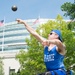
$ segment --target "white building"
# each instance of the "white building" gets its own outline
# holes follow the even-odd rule
[[[0,26],[0,57],[3,57],[2,61],[3,59],[4,69],[4,75],[10,75],[10,73],[15,72],[17,72],[20,66],[19,62],[15,59],[15,56],[21,49],[26,50],[27,50],[27,45],[25,41],[25,38],[29,38],[29,33],[25,28],[25,26],[21,24],[22,25],[18,24],[16,23],[18,22],[9,22],[11,23],[6,23],[2,26]],[[39,21],[36,20],[36,19],[33,19],[29,20],[24,20],[35,29],[38,28],[36,27],[40,25],[39,24],[45,23],[49,20],[51,19],[39,19]],[[36,22],[35,24],[34,26],[34,22]]]

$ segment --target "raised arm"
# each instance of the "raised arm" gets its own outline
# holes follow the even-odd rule
[[[41,44],[44,40],[45,39],[41,36],[30,26],[23,20],[19,19],[16,20],[16,21],[21,24],[24,24],[29,33],[31,33]]]

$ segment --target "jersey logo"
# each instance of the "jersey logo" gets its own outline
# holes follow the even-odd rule
[[[48,55],[44,55],[44,62],[54,61],[54,54],[50,54]]]

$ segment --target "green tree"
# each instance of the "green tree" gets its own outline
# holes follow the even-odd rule
[[[2,58],[0,58],[0,75],[4,75],[3,69],[3,65]]]
[[[68,29],[74,31],[75,31],[75,22],[74,21],[70,21],[69,23],[68,21]]]
[[[20,70],[21,68],[20,75],[35,75],[40,72],[44,72],[46,69],[46,68],[43,61],[43,48],[41,44],[31,35],[30,34],[30,39],[26,39],[26,41],[28,45],[28,51],[26,52],[23,50],[22,49],[16,57],[19,61],[21,65],[21,67]],[[48,36],[48,35],[52,29],[57,29],[61,30],[64,42],[66,46],[66,50],[67,52],[65,57],[65,61],[64,61],[66,68],[71,67],[69,66],[75,63],[75,40],[73,32],[70,30],[68,30],[67,24],[59,14],[56,19],[54,20],[56,21],[53,21],[51,20],[46,23],[39,26],[36,31],[42,36],[45,38],[49,37]]]
[[[65,12],[64,15],[65,16],[69,16],[71,20],[72,18],[72,20],[75,19],[75,1],[74,3],[68,2],[65,3],[61,6],[61,10]]]
[[[68,29],[73,30],[75,30],[75,20],[74,22],[75,18],[75,0],[74,1],[74,3],[68,2],[64,3],[61,7],[61,10],[64,11],[64,16],[67,16],[65,17],[69,16],[69,18],[73,21],[68,22]]]

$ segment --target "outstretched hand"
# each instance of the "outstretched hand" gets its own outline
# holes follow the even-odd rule
[[[20,19],[16,19],[17,22],[21,24],[24,24],[26,22],[24,20]]]
[[[48,40],[44,40],[42,43],[43,46],[49,46],[49,41]]]

